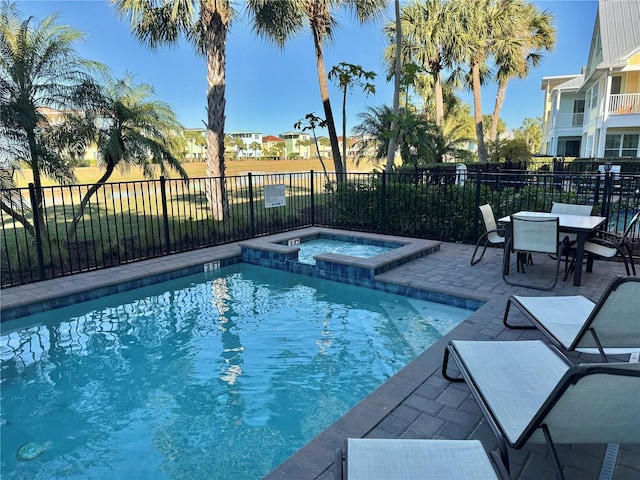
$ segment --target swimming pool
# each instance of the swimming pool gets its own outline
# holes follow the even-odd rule
[[[226,478],[258,478],[266,474],[467,316],[471,311],[263,268],[240,264],[220,270],[214,277],[200,274],[5,323],[0,341],[2,372],[1,466],[4,478]],[[30,461],[17,460],[18,448],[31,442],[43,452]]]
[[[319,238],[301,242],[298,245],[300,249],[298,253],[298,262],[316,265],[314,256],[325,253],[333,253],[363,258],[369,258],[392,250],[395,247],[390,247],[372,244],[356,243],[347,241]]]

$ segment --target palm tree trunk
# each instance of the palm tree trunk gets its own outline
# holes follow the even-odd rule
[[[494,143],[497,139],[498,123],[502,106],[506,97],[507,84],[507,80],[500,79],[496,96],[494,109],[492,117],[492,122],[490,139]]]
[[[0,200],[0,209],[6,213],[12,218],[18,222],[23,225],[24,228],[34,239],[36,235],[34,226],[30,223],[27,218],[23,215],[14,210],[10,207],[4,201]]]
[[[478,152],[478,156],[481,163],[487,163],[487,156],[484,138],[482,116],[481,94],[480,90],[481,86],[480,77],[480,63],[477,62],[472,64],[472,79],[473,87],[474,109],[475,124]]]
[[[339,182],[344,180],[344,169],[341,158],[335,123],[330,102],[326,72],[324,60],[322,40],[318,29],[312,25],[312,31],[313,33],[318,77],[322,102],[323,104],[329,137],[331,145],[332,153],[336,175]]]
[[[399,0],[394,1],[396,35],[396,50],[394,70],[394,83],[393,106],[393,116],[391,126],[391,136],[389,140],[385,170],[387,172],[391,172],[394,162],[398,139],[400,135],[398,128],[399,123],[398,119],[399,111],[400,79],[402,71],[401,52],[402,38],[400,9]]]
[[[213,180],[207,183],[206,193],[213,219],[219,221],[223,220],[227,210],[225,184],[224,134],[225,112],[226,103],[225,99],[226,79],[225,63],[226,59],[226,39],[228,24],[222,17],[221,12],[208,10],[202,14],[205,31],[205,50],[207,54],[207,78],[208,82],[207,105],[208,116],[207,121],[208,132],[207,137],[207,176]]]
[[[101,188],[102,188],[115,169],[115,163],[112,161],[108,161],[105,172],[100,179],[87,190],[81,201],[78,209],[74,214],[73,222],[67,234],[67,241],[74,237],[78,225],[83,215],[83,213],[91,197]]]
[[[437,71],[434,76],[434,92],[435,98],[436,120],[436,124],[442,128],[444,121],[444,111],[443,98],[441,77],[439,71]]]
[[[343,121],[343,129],[342,127],[343,135],[342,143],[343,147],[343,171],[346,175],[347,171],[346,164],[347,166],[347,143],[346,110],[347,86],[345,84],[344,88],[342,109]]]

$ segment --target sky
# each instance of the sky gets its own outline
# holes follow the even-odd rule
[[[244,2],[235,0],[233,4],[239,13],[231,27],[227,40],[226,59],[226,133],[253,132],[276,136],[294,130],[293,125],[310,113],[324,117],[320,94],[312,37],[307,29],[280,49],[255,34],[243,10]],[[119,18],[107,0],[18,0],[17,4],[24,17],[34,16],[38,21],[53,13],[59,14],[59,23],[73,26],[86,34],[85,39],[76,45],[76,51],[85,58],[101,62],[108,66],[116,79],[130,72],[138,83],[150,83],[154,88],[158,99],[170,104],[185,128],[205,128],[206,112],[206,61],[188,42],[153,50],[133,37],[127,22]],[[527,79],[510,81],[501,117],[510,129],[521,127],[523,119],[540,117],[543,112],[542,77],[578,74],[587,61],[597,7],[597,0],[535,0],[538,9],[550,11],[555,16],[556,46],[552,52],[546,52],[539,67],[532,69]],[[362,26],[348,13],[338,16],[339,25],[332,42],[325,44],[325,63],[327,71],[341,62],[359,65],[365,70],[376,72],[374,95],[366,95],[356,87],[347,96],[347,130],[361,122],[359,115],[369,107],[392,103],[393,81],[387,81],[383,57],[386,40],[382,32],[383,25],[393,19],[393,9],[390,1],[390,8],[377,22]],[[337,129],[342,132],[342,92],[330,81],[330,98]],[[483,114],[492,113],[497,85],[491,84],[482,89]],[[473,100],[469,92],[461,92],[460,97],[471,106]]]

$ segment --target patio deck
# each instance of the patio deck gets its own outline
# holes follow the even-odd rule
[[[464,383],[453,384],[443,379],[440,373],[444,347],[450,339],[511,340],[543,338],[537,331],[505,330],[502,325],[502,317],[508,296],[514,293],[529,295],[582,295],[597,300],[614,276],[624,275],[624,267],[621,263],[596,261],[593,273],[584,273],[580,287],[562,281],[550,292],[507,286],[501,278],[501,249],[489,249],[482,262],[472,267],[468,264],[474,246],[449,243],[442,243],[440,251],[375,276],[377,280],[481,300],[487,302],[468,319],[390,379],[341,418],[268,475],[266,479],[316,479],[327,480],[333,478],[334,449],[343,446],[346,437],[400,438],[480,439],[487,450],[495,450],[496,442],[480,411]],[[0,293],[3,310],[17,306],[159,273],[164,273],[191,265],[202,264],[216,258],[240,255],[240,246],[233,244],[185,253],[94,272],[4,290]],[[605,445],[559,446],[559,455],[567,479],[599,479],[606,449]],[[511,451],[511,477],[515,479],[534,479],[553,478],[553,469],[545,445],[533,445],[518,451]],[[614,479],[640,479],[640,445],[621,445],[614,473]],[[527,267],[527,279],[548,279],[556,262],[537,254],[534,267]],[[514,310],[511,316],[515,321],[517,314]],[[583,357],[593,362],[595,357]]]

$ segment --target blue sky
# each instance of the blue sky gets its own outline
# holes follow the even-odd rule
[[[232,25],[227,44],[226,132],[248,131],[276,135],[293,130],[293,124],[311,112],[324,118],[319,89],[312,39],[308,30],[291,41],[281,50],[255,35],[245,17],[241,13]],[[158,98],[171,104],[185,128],[203,128],[206,117],[206,59],[195,54],[193,48],[188,44],[151,50],[133,37],[126,22],[118,18],[107,0],[44,1],[21,0],[17,3],[24,16],[32,15],[40,20],[50,13],[60,13],[60,23],[72,25],[85,33],[87,38],[76,46],[82,56],[106,64],[117,78],[127,72],[134,73],[136,81],[153,84]],[[509,128],[520,127],[524,118],[541,116],[543,106],[542,77],[579,73],[586,63],[597,7],[597,0],[537,0],[538,9],[550,11],[555,16],[556,46],[553,52],[546,53],[540,66],[532,71],[527,79],[511,81],[501,116]],[[360,26],[347,14],[339,18],[340,25],[332,43],[325,44],[325,60],[327,71],[340,62],[348,62],[378,73],[375,80],[376,94],[367,96],[354,89],[347,99],[348,129],[359,123],[358,115],[368,107],[392,103],[392,83],[386,81],[382,52],[387,42],[381,32],[383,22],[392,20],[392,8],[382,19],[374,24]],[[341,131],[341,92],[330,83],[330,93],[337,129]],[[492,113],[496,89],[495,84],[483,88],[483,113]],[[472,100],[470,93],[462,93],[462,99],[471,104]],[[243,2],[234,2],[238,11],[242,12]]]

